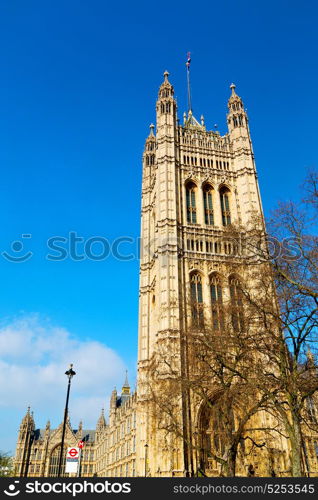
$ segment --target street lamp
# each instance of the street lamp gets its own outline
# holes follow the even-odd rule
[[[58,472],[57,477],[60,477],[62,464],[63,454],[65,435],[66,423],[68,411],[69,396],[70,392],[71,381],[72,377],[77,373],[72,369],[74,364],[70,364],[70,368],[64,373],[67,375],[68,379],[67,393],[64,414],[63,428],[62,435],[61,448],[59,460]]]
[[[145,474],[144,474],[146,478],[147,476],[147,469],[148,453],[148,445],[147,443],[144,445],[145,449]]]

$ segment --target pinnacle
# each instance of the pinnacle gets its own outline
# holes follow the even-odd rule
[[[232,94],[233,96],[236,95],[235,88],[236,90],[236,86],[233,82],[230,86],[231,91],[232,89]]]

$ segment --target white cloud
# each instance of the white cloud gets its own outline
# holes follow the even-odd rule
[[[100,342],[79,339],[66,330],[55,326],[37,316],[32,316],[16,320],[0,328],[0,413],[7,419],[8,412],[17,417],[12,419],[20,421],[28,405],[35,411],[36,426],[44,426],[47,419],[51,419],[52,424],[56,425],[62,420],[66,393],[67,379],[64,373],[72,361],[76,374],[72,381],[70,404],[70,416],[73,427],[77,427],[79,420],[82,419],[85,428],[94,428],[101,408],[108,404],[110,393],[114,385],[114,380],[123,380],[125,367],[123,362],[116,352]]]

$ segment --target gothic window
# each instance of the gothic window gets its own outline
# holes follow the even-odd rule
[[[228,448],[232,438],[231,427],[234,431],[234,413],[232,408],[217,401],[210,401],[209,405],[203,408],[200,418],[200,429],[202,429],[199,441],[199,456],[200,468],[204,470],[215,469],[220,467],[214,458],[214,454],[220,457],[224,456],[225,450]]]
[[[230,289],[231,309],[232,323],[233,329],[237,332],[241,332],[244,328],[243,302],[243,296],[241,286],[239,280],[235,276],[231,276],[229,280]]]
[[[170,103],[166,103],[166,113],[170,113],[171,108],[171,104]]]
[[[186,194],[187,216],[187,222],[190,223],[196,223],[197,221],[196,206],[196,187],[194,183],[191,182],[186,185]]]
[[[204,209],[205,220],[205,224],[210,225],[214,225],[213,205],[212,192],[212,187],[209,185],[205,185],[203,189]]]
[[[204,321],[203,310],[203,305],[202,282],[202,276],[198,273],[193,273],[190,278],[191,296],[191,300],[192,316],[193,326],[202,326]]]
[[[227,226],[227,225],[231,224],[231,215],[230,211],[229,194],[229,190],[225,187],[220,190],[220,197],[222,216],[222,222],[223,226]]]
[[[161,92],[161,98],[169,97],[170,94],[169,89],[163,89]]]
[[[165,108],[163,102],[161,105],[161,113],[164,113],[165,112]]]
[[[218,275],[214,274],[210,276],[210,290],[211,298],[212,320],[212,326],[213,330],[218,331],[222,328],[223,321],[222,310],[222,305],[223,301],[222,296],[222,291],[220,279]]]
[[[49,472],[48,476],[51,477],[57,477],[59,464],[60,455],[61,449],[61,445],[57,445],[53,450],[50,456],[49,467]],[[62,461],[61,476],[65,476],[65,464],[67,449],[65,445],[63,450],[62,457]]]

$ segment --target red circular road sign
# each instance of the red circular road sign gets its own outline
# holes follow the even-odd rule
[[[73,448],[69,450],[69,455],[73,458],[77,456],[78,455],[78,451],[74,448]]]

